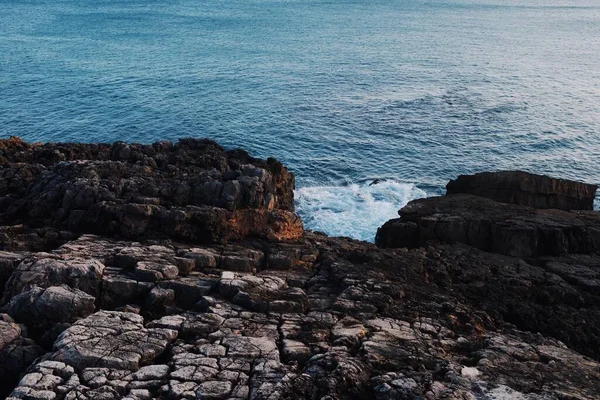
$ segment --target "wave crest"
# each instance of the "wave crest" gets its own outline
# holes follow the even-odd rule
[[[355,183],[344,186],[319,186],[299,188],[295,192],[297,213],[302,217],[306,229],[323,232],[331,236],[346,236],[356,239],[373,242],[378,227],[387,221],[398,216],[397,211],[413,199],[425,197],[426,193],[413,184],[390,179],[383,180]]]

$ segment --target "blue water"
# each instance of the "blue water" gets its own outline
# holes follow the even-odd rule
[[[308,228],[370,240],[378,227],[410,199],[442,192],[446,181],[461,173],[517,168],[595,183],[600,183],[600,2],[596,0],[334,0],[234,0],[104,0],[86,1],[64,0],[0,0],[0,136],[17,135],[31,141],[152,141],[190,136],[213,138],[228,147],[242,146],[257,156],[277,156],[294,171],[298,179],[298,209]],[[380,185],[368,186],[373,178],[391,178]]]

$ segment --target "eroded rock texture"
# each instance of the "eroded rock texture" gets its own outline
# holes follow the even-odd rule
[[[32,227],[49,226],[77,232],[91,232],[103,234],[117,234],[134,239],[165,236],[205,243],[220,242],[252,235],[258,235],[275,239],[293,239],[302,235],[301,221],[295,216],[293,199],[294,177],[282,164],[272,158],[266,161],[252,158],[243,150],[226,151],[213,141],[186,139],[174,144],[170,142],[159,142],[152,145],[127,144],[119,142],[112,145],[95,144],[63,144],[29,145],[15,139],[4,141],[0,153],[0,213],[0,222],[4,225],[23,223]]]
[[[43,256],[68,259],[74,256],[96,260],[105,265],[96,312],[71,324],[55,324],[63,329],[43,357],[27,369],[10,398],[98,398],[199,399],[348,398],[396,399],[401,398],[492,398],[499,394],[527,398],[559,398],[564,394],[592,399],[599,391],[600,366],[594,359],[597,342],[570,342],[592,357],[582,356],[554,337],[564,331],[581,340],[596,332],[589,315],[597,311],[592,302],[576,316],[554,312],[523,294],[534,285],[550,296],[558,290],[586,295],[557,276],[544,281],[544,270],[511,257],[491,261],[486,253],[464,247],[445,246],[411,250],[383,250],[367,244],[306,233],[304,240],[288,243],[258,241],[203,247],[188,244],[148,245],[85,235]],[[525,315],[548,312],[538,318],[548,321],[548,335],[537,334],[539,327],[521,325],[511,316],[510,299],[494,298],[510,291],[506,287],[517,278],[530,287],[516,292]],[[179,265],[182,274],[165,276],[160,280],[139,280],[137,267],[148,264]],[[7,342],[22,340],[19,325],[6,322]],[[460,267],[468,261],[481,272]],[[579,322],[587,317],[589,331]],[[562,307],[573,312],[566,300]],[[501,267],[507,272],[490,272]]]
[[[61,221],[53,213],[41,219],[20,213],[22,226],[5,225],[0,258],[0,275],[3,285],[0,321],[0,391],[9,399],[249,399],[253,400],[298,399],[597,399],[600,394],[600,346],[599,257],[593,247],[571,247],[559,254],[544,252],[532,257],[503,254],[463,241],[422,240],[410,248],[382,249],[371,244],[306,232],[284,241],[254,230],[234,241],[183,239],[169,230],[147,231],[133,240],[120,231],[123,221],[116,219],[115,230],[98,232],[81,225],[76,233],[60,222],[57,229],[45,223]],[[3,152],[9,168],[20,161],[44,171],[58,160],[118,158],[131,169],[142,153],[136,145],[48,145],[48,151],[14,140],[8,144],[0,141],[0,149],[19,149],[15,154]],[[35,176],[18,197],[30,201],[28,194],[40,184]],[[157,154],[176,151],[167,143],[153,145]],[[175,167],[184,171],[192,160],[183,156]],[[287,193],[274,193],[280,199],[293,199],[290,186]],[[113,202],[140,205],[122,196]],[[278,209],[293,215],[281,200]],[[271,210],[261,204],[248,210]],[[229,221],[214,229],[230,229]],[[189,207],[186,203],[161,208]]]
[[[490,252],[526,258],[572,254],[594,254],[600,251],[600,213],[591,211],[574,211],[570,212],[551,209],[540,210],[523,206],[505,204],[472,195],[459,194],[415,200],[399,211],[400,218],[388,221],[378,230],[376,242],[381,247],[419,247],[430,241],[435,240],[450,243],[463,243]]]
[[[521,171],[502,171],[500,172],[485,172],[472,175],[461,175],[455,180],[451,180],[446,186],[448,194],[470,194],[491,199],[498,202],[521,205],[541,209],[582,210],[592,210],[597,186],[593,185],[529,173]]]

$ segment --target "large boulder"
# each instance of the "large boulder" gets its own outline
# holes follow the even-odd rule
[[[491,199],[498,202],[528,206],[533,208],[542,209],[583,210],[592,210],[596,191],[599,186],[562,179],[557,179],[546,176],[534,174],[522,171],[502,171],[500,172],[485,172],[472,175],[461,175],[455,180],[451,180],[446,186],[447,194],[456,194],[461,193],[474,195]]]
[[[464,243],[485,251],[520,257],[533,257],[579,253],[589,254],[600,250],[600,214],[593,212],[569,212],[558,210],[539,210],[528,207],[501,203],[480,197],[464,194],[458,194],[414,200],[398,212],[401,218],[388,221],[377,231],[376,244],[380,247],[388,248],[409,247],[419,247],[432,240],[448,243]]]
[[[39,329],[50,328],[57,323],[71,323],[94,312],[95,308],[94,304],[95,298],[80,290],[72,288],[63,284],[62,286],[54,286],[44,289],[39,287],[35,287],[12,298],[8,306],[8,313],[19,322],[25,324],[30,327],[35,327]]]

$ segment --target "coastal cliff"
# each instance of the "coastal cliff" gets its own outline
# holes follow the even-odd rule
[[[501,184],[480,189],[470,182],[445,196],[413,201],[378,231],[377,245],[305,231],[294,211],[294,176],[279,161],[255,159],[242,150],[226,150],[211,140],[187,140],[149,144],[29,144],[14,138],[0,141],[0,396],[16,399],[409,399],[597,399],[600,389],[600,215],[587,209],[596,188],[571,182],[555,185],[547,178],[519,173],[519,180],[543,189],[532,192],[518,186],[508,197]]]

